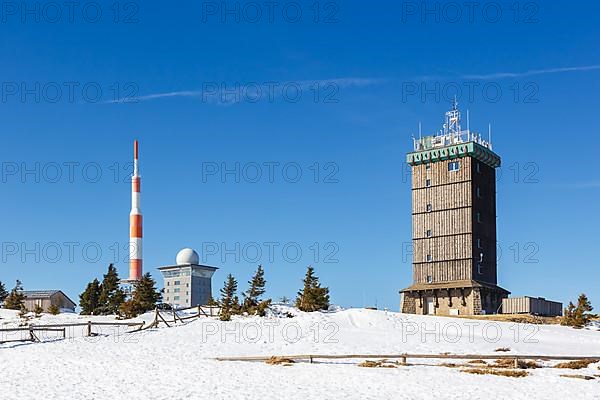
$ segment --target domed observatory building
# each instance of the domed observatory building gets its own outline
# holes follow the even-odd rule
[[[182,308],[200,305],[206,305],[211,297],[212,291],[211,279],[214,273],[218,268],[199,264],[199,256],[197,252],[190,248],[184,248],[176,255],[176,265],[170,266],[166,266],[158,268],[162,274],[164,279],[164,289],[163,298],[164,302],[171,305],[176,308]]]

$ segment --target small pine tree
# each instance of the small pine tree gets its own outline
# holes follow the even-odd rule
[[[100,296],[101,290],[100,283],[97,278],[88,284],[84,292],[80,296],[80,301],[81,313],[79,314],[86,315],[93,315],[98,313]]]
[[[156,283],[154,279],[152,278],[150,273],[145,273],[142,277],[135,285],[135,288],[132,299],[137,304],[139,312],[142,313],[155,309],[156,305],[161,301],[162,297],[161,292],[155,287]]]
[[[581,294],[578,299],[576,307],[571,301],[568,306],[565,310],[561,323],[563,325],[571,326],[580,328],[585,326],[590,320],[592,316],[590,313],[593,309],[593,308],[589,300],[585,294]]]
[[[4,308],[8,309],[17,310],[21,310],[22,307],[24,307],[25,296],[23,293],[23,289],[22,284],[20,280],[16,280],[16,284],[4,301]]]
[[[264,270],[262,266],[263,265],[259,265],[252,279],[248,282],[249,286],[248,290],[243,293],[244,299],[241,311],[252,315],[257,313],[257,307],[262,300],[260,298],[265,292],[266,282],[264,278]]]
[[[29,310],[24,306],[26,305],[22,304],[21,305],[19,309],[19,317],[25,320],[26,321],[30,319],[30,316],[28,316]]]
[[[326,287],[320,287],[319,278],[314,273],[314,269],[312,266],[308,266],[304,281],[303,279],[304,286],[302,290],[298,292],[298,296],[296,300],[296,306],[299,310],[310,312],[324,310],[329,307],[329,289]]]
[[[206,305],[209,306],[218,306],[219,304],[213,297],[211,294],[208,300]]]
[[[116,268],[111,264],[110,264],[101,284],[101,289],[99,299],[98,313],[103,315],[116,314],[118,311],[120,306],[125,300],[125,292],[120,288],[119,283],[120,282]]]
[[[0,280],[0,303],[3,302],[8,295],[9,294],[6,290],[5,286]]]
[[[238,307],[234,305],[234,299],[237,298],[235,294],[237,290],[237,282],[232,274],[228,274],[228,275],[224,283],[224,287],[220,290],[221,295],[220,306],[220,319],[223,321],[230,321],[233,309]]]
[[[243,307],[237,295],[233,297],[233,299],[231,309],[231,314],[234,315],[238,315],[242,313]]]
[[[53,315],[58,315],[60,313],[60,309],[57,305],[53,304],[48,308],[48,312]]]
[[[283,304],[288,304],[290,303],[290,299],[288,297],[284,296],[283,296],[280,298],[280,302]]]
[[[574,317],[575,307],[573,303],[571,302],[570,301],[567,308],[565,308],[563,316],[561,321],[561,325],[570,326],[574,326]]]
[[[38,317],[44,312],[43,306],[42,308],[39,304],[36,304],[33,309],[33,311],[37,318]]]
[[[574,318],[575,326],[583,327],[583,326],[587,325],[591,318],[590,312],[594,309],[592,306],[586,295],[582,293],[578,299],[577,306],[574,313]]]
[[[131,299],[124,302],[120,305],[118,313],[120,317],[127,319],[134,318],[138,316],[139,314],[143,312],[140,308],[140,304],[134,300]]]
[[[271,304],[272,300],[270,299],[266,299],[268,300],[260,301],[257,305],[255,314],[263,318],[266,314],[267,309],[268,309]]]

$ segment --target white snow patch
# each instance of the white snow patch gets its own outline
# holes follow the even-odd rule
[[[213,359],[219,356],[318,354],[379,354],[420,353],[495,354],[494,350],[501,347],[511,348],[509,354],[572,355],[591,356],[600,355],[600,333],[594,330],[580,330],[554,325],[532,325],[453,318],[409,315],[392,312],[356,309],[306,314],[290,307],[277,306],[268,317],[236,317],[230,322],[201,318],[176,327],[155,329],[133,334],[105,332],[106,336],[85,338],[82,331],[74,331],[67,339],[40,343],[7,343],[0,346],[0,396],[23,399],[56,398],[116,398],[139,399],[207,398],[247,399],[430,399],[434,396],[441,399],[542,399],[570,397],[576,392],[578,399],[600,399],[600,379],[589,381],[559,377],[562,373],[599,374],[598,363],[577,371],[550,369],[530,370],[530,377],[514,378],[465,374],[458,369],[424,365],[424,360],[412,360],[416,365],[387,369],[356,367],[357,360],[322,361],[315,364],[298,363],[288,367],[267,365],[260,362],[220,362]],[[56,316],[45,315],[33,322],[40,324],[94,320],[113,321],[114,317],[93,317],[65,314]],[[17,313],[0,309],[0,326],[15,326],[20,322]],[[150,313],[136,320],[151,321]]]

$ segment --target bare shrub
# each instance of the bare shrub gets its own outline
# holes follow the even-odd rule
[[[460,371],[466,373],[483,375],[487,374],[500,376],[513,377],[525,377],[529,375],[529,373],[525,371],[517,370],[501,370],[489,368],[470,368],[468,369],[463,369]]]

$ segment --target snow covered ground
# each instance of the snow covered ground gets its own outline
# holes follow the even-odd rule
[[[421,353],[494,354],[494,350],[501,347],[510,348],[509,354],[573,355],[590,356],[600,355],[600,332],[594,329],[577,330],[561,326],[517,324],[465,319],[409,315],[391,312],[355,309],[326,313],[303,313],[291,308],[279,307],[280,313],[266,318],[238,318],[226,323],[206,318],[194,320],[187,324],[130,334],[108,328],[99,337],[83,338],[83,329],[71,330],[67,339],[37,343],[0,343],[0,399],[117,399],[173,399],[177,398],[212,399],[430,399],[434,396],[440,399],[550,399],[559,398],[600,399],[600,378],[589,381],[560,377],[564,373],[592,375],[600,375],[599,362],[577,371],[549,368],[529,370],[530,376],[522,378],[466,374],[459,369],[428,365],[440,362],[433,360],[408,360],[412,365],[395,368],[361,368],[356,366],[357,360],[320,361],[314,364],[298,363],[291,366],[269,365],[259,362],[236,362],[214,361],[219,356],[309,354],[366,354]],[[58,316],[45,315],[32,321],[36,324],[88,321],[89,317],[63,314]],[[13,311],[0,310],[1,327],[16,326],[18,319]],[[97,320],[109,321],[113,317],[91,317]],[[285,311],[294,314],[293,318],[284,317]],[[152,315],[144,315],[141,319],[150,320]]]

